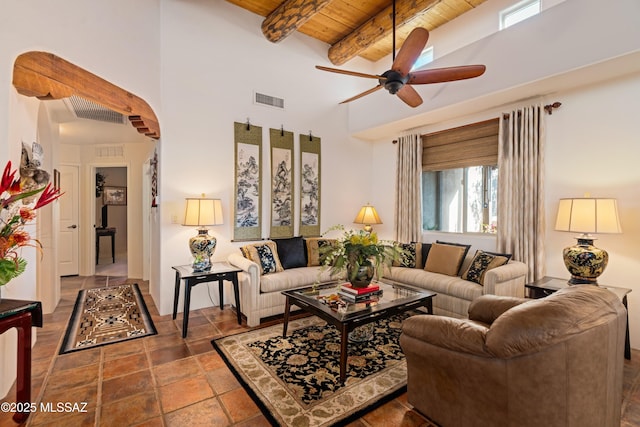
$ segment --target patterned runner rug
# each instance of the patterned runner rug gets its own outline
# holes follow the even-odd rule
[[[122,284],[114,286],[81,290],[78,295],[59,354],[120,342],[127,340],[157,334],[156,330],[137,284]]]
[[[212,341],[213,345],[273,425],[290,426],[326,426],[349,422],[387,401],[406,391],[406,361],[399,345],[399,339],[402,321],[407,314],[374,323],[374,339],[361,343],[350,342],[346,381],[344,386],[339,381],[340,338],[338,330],[315,316],[290,321],[287,338],[282,338],[282,324],[222,338]]]

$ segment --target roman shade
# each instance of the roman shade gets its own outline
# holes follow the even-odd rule
[[[424,135],[422,135],[422,171],[434,171],[475,166],[485,166],[498,165],[498,146],[499,118],[485,121]]]

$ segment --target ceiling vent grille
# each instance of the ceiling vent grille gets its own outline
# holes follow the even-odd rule
[[[124,147],[120,145],[116,146],[100,146],[96,147],[95,152],[96,157],[124,157]]]
[[[109,123],[122,124],[126,124],[126,117],[122,114],[111,110],[98,104],[80,97],[74,95],[65,99],[66,100],[70,108],[78,118],[100,121]]]
[[[256,104],[264,105],[280,109],[284,109],[284,99],[264,94],[256,92],[255,91],[254,102]]]

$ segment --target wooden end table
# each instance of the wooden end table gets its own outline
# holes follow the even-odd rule
[[[547,276],[546,276],[541,279],[524,285],[528,292],[528,297],[536,299],[545,297],[563,288],[570,286],[567,279],[563,279]],[[627,311],[627,320],[625,342],[625,359],[630,360],[631,358],[631,354],[629,330],[629,322],[627,296],[633,289],[603,285],[597,285],[612,292],[618,296]]]
[[[18,423],[22,423],[26,421],[29,415],[28,409],[30,408],[31,400],[31,336],[33,326],[42,327],[43,323],[41,302],[37,301],[27,301],[8,299],[2,299],[0,302],[0,335],[14,326],[17,330],[17,368],[16,391],[16,403],[22,404],[23,411],[14,413],[13,420]]]
[[[348,355],[349,332],[360,326],[404,312],[421,307],[426,307],[429,314],[433,314],[432,300],[436,293],[429,291],[411,287],[387,280],[375,282],[384,293],[377,300],[369,303],[346,304],[342,309],[335,309],[323,302],[324,298],[332,294],[336,294],[342,282],[333,282],[313,287],[309,287],[281,292],[286,296],[286,301],[284,314],[283,337],[286,337],[291,305],[295,305],[335,326],[340,332],[341,341],[340,360],[340,381],[344,383],[346,376],[346,370]]]
[[[181,281],[185,281],[182,337],[186,338],[187,334],[190,305],[190,301],[191,289],[199,283],[218,281],[219,287],[220,308],[222,309],[224,305],[223,298],[223,280],[232,281],[236,305],[238,325],[242,323],[241,311],[239,294],[238,273],[242,270],[225,262],[215,262],[209,271],[194,272],[191,265],[173,266],[172,269],[176,270],[173,310],[173,319],[176,320]]]

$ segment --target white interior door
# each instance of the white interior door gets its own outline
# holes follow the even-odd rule
[[[60,203],[60,221],[58,245],[59,272],[60,276],[79,275],[79,269],[79,168],[75,166],[62,165],[60,169],[60,181],[61,191],[66,194],[59,199]]]

